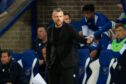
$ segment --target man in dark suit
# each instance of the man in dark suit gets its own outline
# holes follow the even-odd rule
[[[55,24],[55,25],[48,29],[47,36],[48,36],[47,45],[47,57],[46,57],[48,72],[48,84],[60,84],[60,80],[62,80],[63,84],[75,84],[76,74],[74,71],[76,69],[74,68],[78,66],[78,57],[76,52],[75,45],[78,41],[79,42],[86,44],[87,42],[87,40],[79,35],[77,32],[76,33],[73,27],[68,24],[63,22],[64,14],[62,10],[63,9],[58,8],[56,9],[54,9],[52,13],[52,18]]]

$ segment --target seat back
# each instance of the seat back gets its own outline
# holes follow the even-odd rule
[[[31,84],[31,81],[34,76],[38,73],[38,67],[39,65],[38,60],[36,56],[36,53],[34,51],[30,50],[26,50],[26,51],[22,53],[22,57],[21,60],[18,61],[21,66],[22,66],[26,76],[30,83],[28,84]]]
[[[117,64],[117,59],[116,58],[112,58],[112,59],[109,66],[109,71],[107,80],[106,84],[110,84],[111,78],[111,68],[114,69],[116,68]]]
[[[91,74],[87,81],[87,84],[96,84],[97,83],[98,75],[99,77],[99,73],[100,69],[99,71],[100,67],[99,59],[96,60],[91,62],[89,66],[89,68],[90,68],[92,73]]]
[[[80,59],[81,73],[80,71],[81,75],[80,73],[80,82],[84,84],[86,82],[87,76],[87,68],[90,61],[90,57],[88,51],[89,53],[88,49],[87,49],[81,48],[83,49],[78,49],[80,58]]]
[[[13,60],[17,61],[20,60],[22,58],[22,54],[20,53],[16,53],[12,51],[10,52],[12,59]]]
[[[114,62],[113,56],[111,52],[112,51],[106,50],[102,50],[104,51],[101,51],[99,58],[100,68],[98,80],[97,79],[97,84],[106,84],[107,80],[107,79],[109,76],[110,68]]]

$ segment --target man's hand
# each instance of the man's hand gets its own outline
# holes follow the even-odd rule
[[[83,34],[81,30],[79,33],[80,36],[83,36]]]
[[[39,60],[39,65],[43,65],[44,64],[44,60]]]
[[[12,84],[14,83],[8,82],[5,84]]]

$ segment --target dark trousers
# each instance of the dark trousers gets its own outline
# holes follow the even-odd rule
[[[111,72],[111,80],[110,84],[126,84],[126,50],[120,58],[118,58],[118,62],[116,68],[112,71]]]
[[[48,83],[46,84],[77,84],[77,73],[76,75],[77,71],[76,72],[75,67],[63,68],[59,62],[55,62],[55,63],[51,69],[49,69],[48,76]]]

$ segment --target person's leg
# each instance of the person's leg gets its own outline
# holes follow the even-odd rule
[[[48,79],[48,83],[46,84],[59,84],[59,78],[58,80],[59,77],[55,74],[51,73],[53,74],[47,75],[49,76]]]
[[[76,80],[77,74],[75,72],[75,68],[66,68],[68,69],[63,69],[62,74],[62,78],[63,84],[76,84]]]
[[[77,76],[74,78],[75,84],[83,84],[81,83],[80,82],[80,74],[79,69],[80,71],[80,66],[79,65],[75,67],[74,70],[74,74]]]
[[[47,77],[48,76],[47,78],[48,82],[47,84],[60,84],[60,77],[61,79],[60,73],[60,69],[58,64],[56,62],[51,69],[49,69]]]

